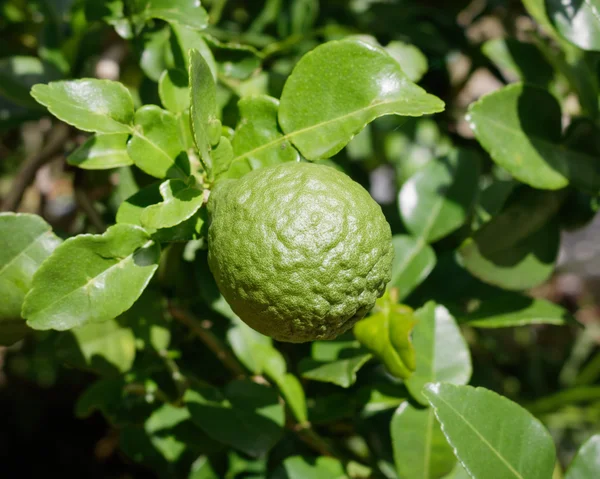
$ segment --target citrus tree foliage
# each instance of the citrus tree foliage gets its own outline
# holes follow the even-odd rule
[[[453,2],[381,1],[89,0],[24,2],[12,0],[1,6],[7,43],[23,41],[17,52],[3,52],[0,62],[0,131],[7,136],[32,121],[50,130],[40,153],[21,168],[5,196],[0,221],[0,345],[52,351],[52,363],[89,372],[96,378],[79,397],[73,413],[81,418],[100,413],[117,431],[119,451],[161,478],[251,478],[550,479],[571,461],[556,451],[549,414],[570,403],[598,401],[598,359],[554,396],[520,398],[515,390],[497,380],[495,366],[478,367],[488,329],[501,336],[550,326],[572,331],[575,320],[565,307],[529,293],[550,279],[556,269],[562,230],[580,227],[594,217],[600,188],[599,99],[600,2],[524,0],[515,11],[530,27],[515,37],[475,40],[449,19],[490,14],[499,2],[482,2],[481,11],[463,13]],[[235,314],[219,290],[209,267],[209,197],[251,172],[290,162],[313,162],[343,172],[367,188],[383,176],[392,191],[384,197],[371,187],[391,228],[394,254],[390,282],[373,309],[350,330],[333,339],[299,344],[281,343],[252,329]],[[79,214],[69,227],[50,215],[18,212],[24,189],[45,161],[55,157],[73,176]],[[441,72],[451,61],[448,34],[471,66],[491,71],[498,85],[486,95],[464,101]],[[590,435],[564,477],[600,477],[597,436]],[[293,269],[276,275],[278,294],[305,287],[321,269],[313,263],[296,282]],[[243,274],[251,278],[257,264],[281,253],[269,244],[254,244]],[[288,192],[274,184],[260,202],[275,212]],[[360,272],[367,263],[359,244],[345,271]],[[232,245],[251,241],[239,227]],[[91,199],[85,190],[99,184],[103,193]],[[532,355],[531,379],[543,359]],[[234,299],[236,312],[243,306],[243,297]],[[235,247],[219,253],[236,258]],[[307,221],[300,210],[293,221]],[[247,217],[259,220],[264,210]],[[240,212],[230,205],[222,211]]]

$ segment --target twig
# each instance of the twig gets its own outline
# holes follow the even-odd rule
[[[22,199],[24,193],[27,188],[32,182],[39,168],[52,159],[62,148],[70,133],[70,127],[63,123],[58,123],[54,127],[49,135],[48,140],[44,147],[39,151],[27,158],[23,163],[12,184],[11,188],[3,200],[1,211],[16,211]]]
[[[292,430],[297,436],[301,440],[315,451],[324,456],[328,456],[340,458],[343,457],[338,451],[313,429],[310,423],[306,423],[302,424],[298,424],[291,427]]]
[[[78,206],[87,216],[90,221],[100,234],[106,232],[106,225],[98,212],[95,208],[91,200],[84,189],[78,186],[76,186],[74,190],[75,199]]]
[[[202,324],[203,323],[190,313],[172,304],[169,304],[169,311],[172,317],[186,326],[212,351],[223,364],[228,369],[233,373],[235,377],[242,377],[246,376],[246,372],[242,366],[221,341],[221,340]]]

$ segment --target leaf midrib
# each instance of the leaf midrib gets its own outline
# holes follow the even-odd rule
[[[471,429],[475,434],[493,453],[507,468],[516,478],[521,479],[526,479],[520,475],[518,471],[514,469],[510,463],[487,441],[485,437],[481,435],[477,429],[461,414],[449,403],[440,395],[438,394],[435,396],[448,407],[457,417],[463,421],[465,425]]]
[[[71,291],[65,295],[53,301],[47,305],[43,308],[34,312],[36,316],[45,311],[53,306],[57,303],[69,297],[75,293],[81,290],[85,289],[97,279],[103,276],[107,273],[114,268],[119,267],[123,263],[127,261],[139,250],[148,247],[155,242],[152,240],[148,240],[145,244],[136,249],[128,255],[107,268],[95,276],[89,279],[86,283],[79,286]],[[85,296],[90,300],[90,295],[86,292]],[[102,257],[103,259],[107,259],[106,257]],[[30,321],[28,318],[28,322]]]
[[[46,231],[35,238],[36,239],[22,250],[1,268],[0,269],[0,276],[18,259],[23,255],[27,255],[27,251],[34,246],[38,245],[39,242],[46,236],[52,236],[52,233],[50,231]],[[30,257],[32,260],[34,259]]]
[[[382,105],[397,103],[409,103],[409,100],[403,99],[396,99],[388,101],[380,101],[338,117],[315,124],[283,135],[278,138],[253,149],[233,159],[231,164],[242,160],[265,149],[275,146],[287,140],[290,140],[296,136],[322,127],[335,122],[342,121],[347,118],[350,118],[364,112]],[[424,112],[423,114],[435,113],[442,110],[432,109],[433,110]],[[379,116],[383,116],[395,113],[386,113]],[[404,115],[407,116],[416,116],[414,115]]]

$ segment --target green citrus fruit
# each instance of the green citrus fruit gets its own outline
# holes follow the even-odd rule
[[[332,339],[350,328],[370,310],[390,280],[393,251],[390,228],[379,206],[365,189],[346,175],[330,167],[308,163],[291,162],[256,170],[213,191],[208,205],[211,218],[209,233],[209,265],[221,292],[236,314],[255,330],[281,341],[300,342],[322,339]]]

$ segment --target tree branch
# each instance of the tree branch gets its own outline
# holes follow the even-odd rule
[[[0,211],[16,211],[20,204],[24,193],[35,177],[37,170],[53,158],[62,148],[70,133],[70,127],[63,123],[58,123],[53,128],[44,147],[39,151],[29,157],[23,162],[19,171],[13,181],[11,188],[4,199]]]
[[[188,327],[194,335],[198,337],[217,357],[223,364],[228,369],[233,373],[235,377],[241,377],[246,376],[246,372],[242,366],[221,341],[221,340],[202,324],[203,323],[190,313],[170,303],[169,304],[169,311],[172,317]]]

